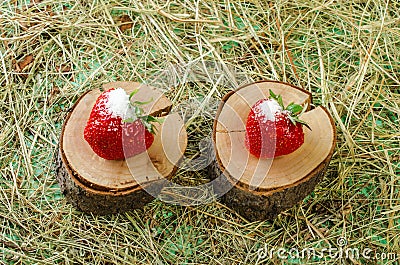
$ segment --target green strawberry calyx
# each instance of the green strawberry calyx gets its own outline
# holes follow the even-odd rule
[[[129,98],[129,110],[131,114],[128,118],[124,119],[123,122],[130,123],[134,122],[138,119],[140,119],[142,123],[145,127],[150,133],[155,134],[156,132],[156,127],[154,126],[154,122],[160,123],[161,124],[164,120],[164,118],[158,118],[151,115],[148,115],[144,114],[144,110],[141,106],[151,103],[153,101],[152,97],[149,101],[142,102],[144,101],[133,101],[132,103],[132,98],[139,90],[140,89],[136,89],[130,93]]]
[[[287,111],[288,113],[287,117],[288,117],[291,122],[295,125],[299,123],[311,130],[310,126],[304,121],[300,119],[299,120],[299,116],[303,114],[307,109],[307,105],[304,107],[300,105],[293,102],[289,103],[286,107],[284,106],[282,97],[281,95],[277,95],[270,89],[269,91],[270,95],[269,99],[272,99],[276,101],[281,107],[283,111]]]

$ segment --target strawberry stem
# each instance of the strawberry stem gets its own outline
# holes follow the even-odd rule
[[[299,123],[311,130],[310,126],[304,121],[299,119],[298,116],[302,115],[305,111],[307,108],[293,102],[292,102],[285,107],[283,103],[283,100],[281,95],[276,95],[271,89],[269,90],[270,96],[269,98],[274,100],[278,102],[278,103],[282,108],[283,110],[287,110],[289,113],[288,117],[293,124],[296,125],[296,123]]]
[[[139,106],[148,104],[152,102],[154,98],[152,98],[148,101],[131,101],[132,97],[140,90],[136,89],[130,93],[129,97],[130,105],[130,109],[134,114],[134,118],[129,118],[122,121],[130,124],[138,119],[140,119],[142,123],[145,127],[150,133],[155,134],[156,132],[156,128],[153,123],[156,122],[161,124],[164,120],[163,118],[157,118],[153,116],[149,115],[144,115],[144,110]]]

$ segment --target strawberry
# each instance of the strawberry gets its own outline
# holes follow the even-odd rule
[[[273,158],[291,153],[298,149],[304,142],[304,138],[303,125],[309,128],[306,123],[298,119],[298,115],[303,112],[303,107],[297,104],[291,103],[285,108],[282,101],[282,97],[275,95],[270,89],[270,97],[267,99],[261,99],[252,106],[246,122],[245,146],[251,154],[259,158]]]
[[[149,115],[143,115],[143,111],[138,105],[148,103],[146,102],[137,102],[131,103],[130,99],[138,90],[134,91],[129,97],[122,88],[111,88],[103,93],[98,97],[92,110],[88,121],[84,131],[84,138],[96,154],[101,157],[108,160],[120,160],[131,157],[143,152],[149,148],[154,140],[154,126],[150,123],[159,120]]]

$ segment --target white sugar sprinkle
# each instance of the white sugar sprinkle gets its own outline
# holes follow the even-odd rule
[[[108,96],[108,100],[106,104],[106,106],[111,113],[113,118],[118,117],[122,117],[120,118],[125,119],[132,118],[133,114],[131,110],[130,109],[130,104],[129,97],[126,93],[124,89],[120,88],[118,88],[109,92]]]
[[[277,101],[272,99],[267,99],[269,100],[265,100],[260,104],[256,107],[255,111],[256,115],[261,116],[259,117],[264,117],[264,121],[269,121],[267,120],[274,121],[275,121],[275,114],[282,111],[282,107],[279,105]]]

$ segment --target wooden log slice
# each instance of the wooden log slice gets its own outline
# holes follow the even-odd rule
[[[212,166],[212,174],[217,182],[219,189],[234,185],[221,199],[223,203],[232,208],[247,219],[252,220],[272,219],[282,211],[288,209],[308,195],[322,178],[325,170],[329,163],[334,150],[336,135],[334,123],[330,115],[324,107],[310,108],[312,100],[310,93],[304,90],[288,84],[272,81],[261,81],[240,88],[226,95],[223,99],[216,116],[213,132],[216,156],[216,164]],[[250,109],[259,99],[268,97],[270,88],[274,93],[282,95],[285,106],[291,102],[307,106],[307,110],[300,118],[308,123],[312,130],[304,128],[305,138],[304,144],[293,153],[272,159],[260,159],[250,154],[245,146],[245,125]]]
[[[167,181],[174,173],[187,145],[187,136],[183,121],[178,114],[169,114],[172,104],[165,96],[151,87],[133,82],[114,82],[103,85],[104,90],[114,87],[124,89],[129,93],[138,87],[139,91],[132,100],[146,101],[153,100],[152,103],[142,106],[145,112],[154,116],[164,116],[163,124],[155,124],[157,132],[153,143],[147,151],[125,160],[105,160],[94,153],[89,145],[83,138],[83,132],[97,97],[101,94],[101,90],[91,90],[80,97],[66,118],[60,138],[56,172],[59,183],[62,191],[70,203],[83,212],[99,214],[105,214],[121,212],[140,207],[151,201],[154,197],[146,192],[146,190],[153,194],[158,194]]]

